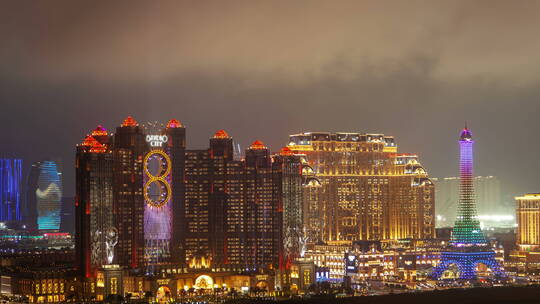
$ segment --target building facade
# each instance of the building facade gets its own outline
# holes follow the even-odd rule
[[[210,147],[206,150],[186,150],[186,192],[183,237],[184,253],[185,261],[193,268],[213,266],[213,267],[247,271],[254,271],[258,269],[269,269],[288,268],[296,257],[300,257],[302,229],[302,200],[304,180],[302,176],[302,157],[287,149],[276,155],[271,155],[269,150],[261,141],[255,141],[245,152],[245,160],[233,160],[233,139],[223,130],[219,130],[210,140]]]
[[[173,119],[166,125],[155,123],[140,124],[128,116],[112,135],[100,126],[91,132],[77,148],[76,163],[77,176],[76,207],[76,258],[80,276],[90,279],[86,289],[91,291],[98,274],[116,265],[122,269],[137,270],[150,275],[180,266],[195,272],[209,270],[216,271],[247,272],[288,270],[305,250],[305,240],[302,221],[304,188],[316,183],[304,156],[285,148],[274,156],[261,141],[256,141],[246,150],[244,159],[234,159],[233,139],[224,131],[218,131],[210,140],[210,148],[202,150],[186,150],[185,127],[178,121]]]
[[[42,230],[59,231],[61,222],[62,198],[62,184],[61,175],[57,162],[50,160],[45,160],[33,163],[28,176],[26,194],[26,209],[25,222],[31,228],[35,228]]]
[[[114,229],[113,212],[113,158],[109,143],[110,138],[107,131],[100,126],[86,137],[82,144],[77,146],[76,163],[76,196],[75,203],[76,225],[76,263],[81,275],[88,278],[94,276],[101,266],[108,264],[108,254],[112,253],[107,240]]]
[[[144,212],[145,265],[149,272],[153,272],[155,268],[173,261],[178,263],[181,245],[177,243],[179,239],[179,225],[181,221],[175,219],[174,215],[180,215],[184,200],[185,133],[185,127],[177,120],[173,119],[168,122],[167,127],[154,123],[147,123],[145,127],[146,141],[149,147],[148,153],[144,156],[143,165],[143,193],[145,205]]]
[[[140,125],[131,117],[127,117],[116,130],[116,134],[110,134],[101,126],[92,131],[77,148],[77,188],[76,207],[77,261],[81,274],[86,277],[95,277],[98,270],[105,265],[116,264],[129,269],[143,269],[148,272],[153,272],[158,267],[167,263],[180,260],[177,254],[180,248],[179,239],[173,214],[181,215],[183,206],[185,130],[179,121],[172,119],[166,126],[155,123]]]
[[[113,205],[115,225],[118,232],[118,243],[115,248],[115,254],[114,263],[133,268],[144,267],[145,242],[144,237],[144,216],[145,202],[143,194],[143,163],[144,157],[149,150],[142,127],[129,115],[116,130],[113,136],[113,145],[112,149],[113,157]]]
[[[310,166],[321,183],[321,187],[306,187],[304,219],[311,242],[323,241],[332,242],[338,241],[347,243],[358,240],[371,240],[412,238],[421,239],[434,237],[434,187],[425,170],[419,162],[417,155],[407,154],[399,154],[393,137],[376,134],[342,133],[309,133],[290,135],[288,147],[293,151],[306,155]]]
[[[21,205],[22,194],[21,190],[22,168],[22,159],[0,159],[0,221],[18,221],[22,220]]]
[[[516,244],[519,251],[540,251],[540,194],[526,194],[516,198],[516,217],[517,221],[516,238]]]

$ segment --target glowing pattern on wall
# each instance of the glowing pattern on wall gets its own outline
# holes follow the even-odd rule
[[[172,225],[172,212],[171,197],[172,193],[171,186],[171,176],[172,162],[168,154],[161,150],[158,149],[149,151],[144,160],[144,182],[143,193],[146,202],[144,216],[145,252],[145,259],[149,268],[158,263],[167,259],[170,254],[170,245]]]
[[[58,173],[57,164],[53,161],[42,161],[38,181],[38,186],[35,192],[36,193],[38,217],[38,229],[43,230],[58,230],[60,227],[60,214],[61,208],[62,186],[59,171]]]

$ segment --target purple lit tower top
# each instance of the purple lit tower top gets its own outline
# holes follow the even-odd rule
[[[465,126],[460,135],[459,144],[460,142],[460,198],[457,212],[457,216],[453,230],[451,241],[453,246],[487,245],[487,242],[481,230],[479,221],[477,217],[473,183],[473,148],[474,142],[471,131]]]

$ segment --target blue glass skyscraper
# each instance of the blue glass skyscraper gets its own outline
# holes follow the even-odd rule
[[[22,174],[22,159],[0,159],[0,221],[21,221],[21,215],[20,204],[21,198],[21,192],[20,190]]]

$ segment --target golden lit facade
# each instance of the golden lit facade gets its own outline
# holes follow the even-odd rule
[[[538,251],[540,248],[540,194],[527,194],[516,198],[516,205],[517,231],[516,240],[519,250],[526,251]]]
[[[322,186],[306,188],[304,220],[311,241],[328,241],[348,243],[357,240],[372,240],[409,238],[420,239],[434,237],[434,186],[416,155],[406,154],[398,154],[394,138],[380,134],[338,133],[317,132],[291,135],[288,147],[297,153],[306,154],[309,164],[314,171]]]
[[[345,275],[345,254],[350,250],[350,246],[346,245],[336,245],[314,244],[310,244],[305,254],[305,257],[313,261],[316,266],[322,268],[326,268],[328,271],[328,279],[332,281],[341,281]]]

